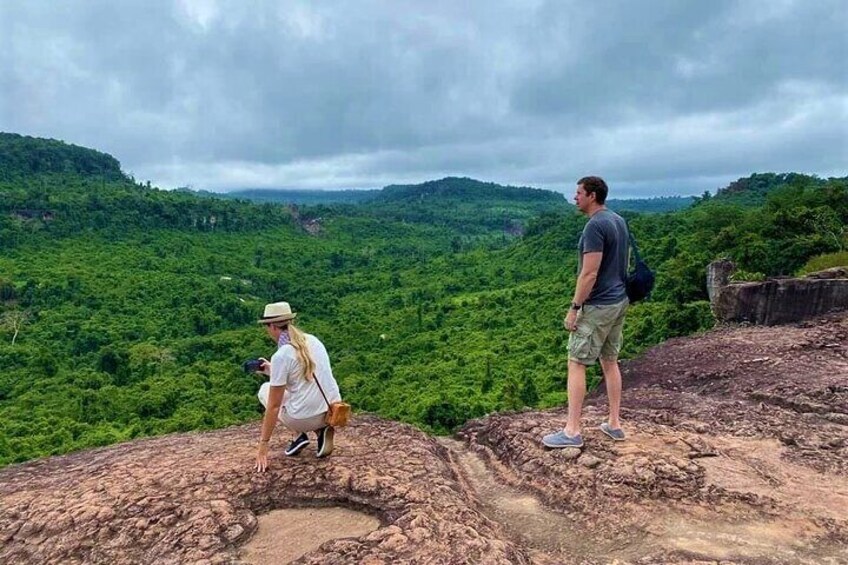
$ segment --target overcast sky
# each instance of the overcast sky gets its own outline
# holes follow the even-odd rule
[[[848,175],[848,0],[483,1],[267,2],[199,0],[114,0],[70,1],[0,0],[0,131],[55,138],[109,152],[135,177],[168,188],[185,185],[213,190],[253,187],[308,188],[377,188],[388,184],[421,182],[450,175],[572,192],[574,180],[587,174],[603,175],[616,196],[700,193],[754,172],[807,172],[823,176]]]

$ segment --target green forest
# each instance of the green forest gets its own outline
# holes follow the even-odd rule
[[[560,324],[574,288],[577,240],[585,220],[561,193],[454,178],[369,192],[368,198],[293,205],[157,189],[125,175],[111,155],[55,141],[0,133],[0,465],[157,434],[216,428],[260,418],[257,390],[262,378],[241,372],[242,360],[272,353],[273,345],[255,321],[265,303],[287,299],[298,313],[299,327],[325,341],[344,397],[358,410],[406,422],[435,433],[448,433],[462,422],[494,411],[557,406],[565,402],[566,333]],[[713,327],[705,289],[705,267],[713,258],[730,257],[740,264],[739,278],[752,279],[806,272],[848,262],[848,179],[765,173],[752,175],[723,189],[662,211],[670,202],[657,202],[640,212],[621,208],[658,280],[651,300],[630,307],[625,330],[625,359],[673,336],[690,335]]]

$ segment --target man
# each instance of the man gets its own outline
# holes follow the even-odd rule
[[[579,210],[590,217],[579,240],[578,277],[571,307],[563,323],[570,333],[568,345],[568,421],[563,430],[544,436],[543,444],[550,448],[582,447],[581,426],[582,406],[586,390],[586,367],[593,365],[599,358],[606,383],[609,405],[609,421],[601,425],[601,431],[614,440],[622,441],[626,438],[619,421],[621,393],[621,376],[618,364],[618,357],[622,343],[622,329],[628,302],[625,284],[627,271],[629,234],[625,220],[605,207],[608,188],[603,178],[590,176],[579,179],[574,200]]]

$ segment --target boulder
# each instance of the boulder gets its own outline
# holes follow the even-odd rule
[[[759,282],[728,283],[734,267],[731,261],[721,260],[710,264],[707,271],[707,285],[713,314],[720,322],[744,322],[766,325],[786,324],[813,318],[831,312],[848,310],[848,268],[841,267],[797,278],[777,278]]]

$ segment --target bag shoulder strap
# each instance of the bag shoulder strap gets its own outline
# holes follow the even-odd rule
[[[326,404],[327,404],[328,408],[331,406],[321,386],[317,376],[314,372],[313,377],[314,381],[318,387],[321,394],[324,399]]]
[[[637,263],[642,262],[642,259],[638,247],[636,240],[628,225],[629,240]]]

